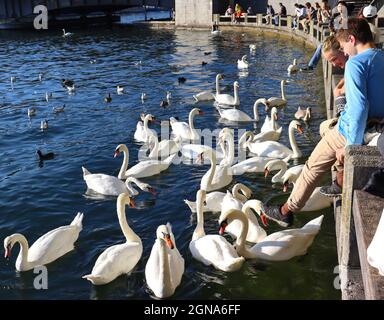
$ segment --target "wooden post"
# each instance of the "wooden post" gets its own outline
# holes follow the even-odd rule
[[[263,15],[261,14],[257,14],[257,25],[261,26],[262,24],[262,19]]]

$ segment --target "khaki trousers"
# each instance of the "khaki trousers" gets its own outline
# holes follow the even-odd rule
[[[340,134],[336,127],[328,131],[323,137],[312,152],[305,164],[303,170],[295,184],[291,194],[287,202],[288,204],[288,209],[293,212],[296,212],[303,208],[316,187],[318,186],[323,175],[328,172],[336,161],[336,150],[345,147],[346,143],[346,140],[342,134]]]

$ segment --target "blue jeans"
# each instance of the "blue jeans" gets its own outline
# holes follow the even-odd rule
[[[315,68],[320,60],[321,56],[321,53],[323,44],[320,44],[317,48],[311,59],[308,64],[309,67]]]

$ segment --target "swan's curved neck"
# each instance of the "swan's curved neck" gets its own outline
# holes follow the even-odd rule
[[[196,199],[197,219],[197,224],[195,229],[193,233],[192,240],[196,240],[204,236],[205,236],[204,225],[203,202],[204,203],[206,196],[206,191],[204,190],[200,190],[197,192]]]
[[[127,222],[125,212],[125,208],[126,202],[122,199],[118,199],[117,204],[117,213],[120,226],[123,233],[128,243],[129,242],[141,242],[141,240],[137,235],[129,226]]]
[[[239,255],[243,256],[248,254],[248,250],[245,246],[246,239],[248,231],[248,220],[244,213],[242,211],[234,209],[231,209],[229,213],[227,213],[227,219],[231,219],[232,221],[237,220],[240,222],[240,233],[237,239],[236,240],[236,251],[237,251]]]
[[[18,263],[20,263],[19,270],[29,269],[30,262],[28,260],[29,245],[27,240],[22,234],[18,234],[14,236],[14,241],[19,243],[20,245],[20,249],[19,254],[17,260]]]
[[[272,129],[274,130],[278,129],[276,127],[276,116],[275,114],[271,112],[271,121]]]
[[[226,153],[226,165],[228,166],[232,166],[234,159],[234,138],[232,134],[227,134],[226,136],[226,140],[228,144],[228,153]]]
[[[254,104],[253,108],[254,118],[255,121],[259,121],[259,117],[258,108],[259,104],[261,104],[261,102],[260,101],[256,101]]]
[[[216,77],[216,95],[219,95],[220,93],[220,85],[219,83],[220,77],[218,74]]]
[[[193,112],[192,110],[189,114],[189,123],[190,131],[192,139],[194,139],[198,136],[194,126],[194,121],[193,121],[195,114],[194,110]]]
[[[166,288],[170,288],[171,284],[170,270],[169,266],[167,250],[165,242],[163,239],[158,239],[159,243],[159,269],[160,267],[159,273],[160,283],[162,283],[165,287]],[[167,291],[167,289],[164,290]]]
[[[238,86],[234,86],[234,103],[235,105],[239,105],[240,103],[238,91]]]
[[[207,153],[211,163],[211,166],[209,170],[209,174],[208,178],[205,183],[206,184],[201,184],[201,185],[200,189],[205,191],[209,189],[211,187],[214,175],[215,175],[216,167],[216,157],[214,153],[215,152],[205,152]]]
[[[289,126],[289,139],[292,151],[293,151],[293,156],[298,158],[302,156],[302,152],[300,150],[297,144],[294,133],[295,128],[293,126]]]
[[[237,184],[233,187],[232,192],[232,196],[237,199],[241,201],[241,202],[245,202],[249,199],[243,194],[239,192],[244,190],[243,189],[241,185],[242,184]]]
[[[280,181],[287,170],[287,164],[283,161],[279,161],[278,164],[280,171],[279,169],[278,173],[273,176],[271,180],[274,183]]]
[[[153,139],[154,142],[154,146],[148,157],[150,158],[157,157],[158,155],[158,149],[159,145],[158,138],[153,135],[152,134],[150,139]]]
[[[125,179],[126,177],[126,172],[128,168],[129,156],[129,152],[127,147],[122,147],[122,151],[124,156],[123,162],[119,172],[118,177],[120,179]]]
[[[281,95],[283,100],[286,100],[285,93],[285,85],[283,81],[281,83]]]

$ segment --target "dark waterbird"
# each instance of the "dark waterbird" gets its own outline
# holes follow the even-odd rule
[[[108,96],[104,98],[104,100],[106,103],[110,103],[112,100],[111,94],[109,93],[108,92]]]
[[[207,62],[203,61],[202,62],[202,66],[204,66],[208,64]]]
[[[187,79],[184,77],[178,77],[178,80],[179,84],[184,83],[185,83]]]
[[[67,88],[69,87],[73,87],[74,85],[74,81],[67,79],[62,79],[62,86]]]
[[[160,103],[160,107],[165,107],[169,106],[169,102],[165,100],[162,100]]]
[[[39,150],[38,149],[36,153],[38,154],[40,162],[41,161],[54,159],[54,154],[55,153],[51,152],[44,154]]]

